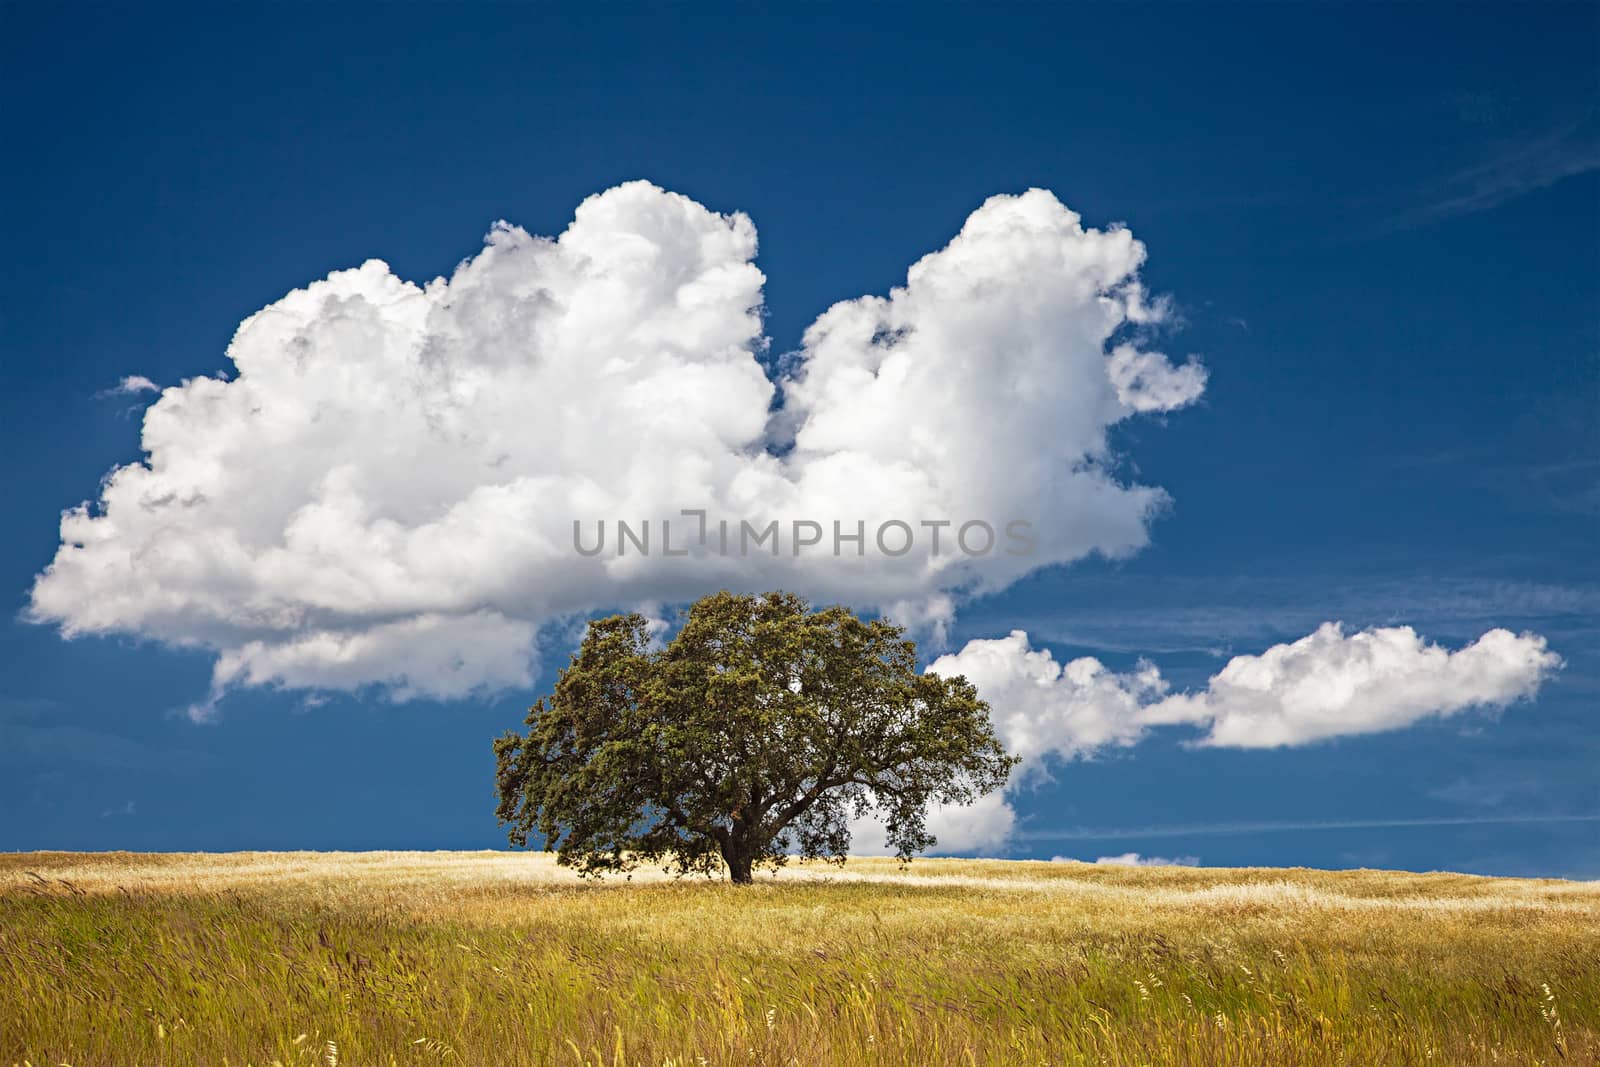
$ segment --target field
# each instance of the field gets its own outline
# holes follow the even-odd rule
[[[629,883],[582,884],[540,853],[247,853],[218,855],[34,854],[0,856],[0,1063],[285,1065],[480,1064],[644,1065],[759,1064],[1165,1064],[1600,1063],[1600,884],[1355,871],[1151,868],[1017,862],[852,860],[846,868],[800,865],[748,888],[642,874]]]

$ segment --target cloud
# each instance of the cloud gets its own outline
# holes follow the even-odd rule
[[[0,768],[51,766],[121,768],[139,771],[171,772],[211,765],[213,758],[207,753],[138,740],[62,719],[74,713],[48,700],[0,696]]]
[[[1026,633],[1018,629],[1004,638],[971,640],[957,653],[941,656],[928,666],[928,672],[945,676],[965,675],[989,705],[996,732],[1007,750],[1023,759],[1005,790],[981,798],[982,810],[937,806],[930,811],[929,827],[938,839],[939,852],[997,854],[1007,846],[1016,829],[1017,818],[1008,796],[1047,776],[1048,761],[1090,757],[1104,749],[1132,745],[1144,736],[1147,728],[1139,719],[1145,705],[1167,693],[1167,685],[1153,665],[1143,662],[1135,672],[1118,674],[1090,656],[1059,664],[1048,649],[1032,649]],[[882,837],[882,830],[864,823],[853,827],[853,833],[875,842]]]
[[[235,375],[194,378],[165,390],[144,414],[142,461],[112,471],[98,498],[63,514],[59,551],[31,589],[30,617],[72,635],[122,633],[217,652],[212,698],[235,684],[347,690],[375,684],[397,700],[530,685],[540,630],[602,609],[681,602],[712,588],[788,588],[938,628],[965,594],[1001,588],[1042,566],[1139,551],[1167,495],[1123,479],[1107,431],[1127,417],[1189,405],[1202,393],[1205,371],[1138,347],[1166,312],[1138,283],[1145,250],[1126,229],[1091,230],[1047,191],[993,197],[972,213],[950,244],[913,264],[903,287],[834,304],[812,325],[776,380],[766,372],[756,228],[744,214],[720,215],[685,197],[636,181],[586,199],[559,238],[540,238],[502,222],[451,276],[416,286],[374,259],[290,293],[242,322],[227,352]],[[714,547],[720,521],[782,524],[780,552],[722,553]],[[619,552],[618,520],[652,523],[654,553]],[[970,556],[953,543],[972,520],[991,524],[995,546]],[[682,509],[704,510],[710,539],[683,557],[663,553],[698,530]],[[604,520],[612,539],[593,557],[574,550],[574,523],[593,533]],[[798,553],[794,521],[816,522],[819,538],[865,536]],[[886,522],[906,521],[916,543],[902,554],[900,533]],[[1003,528],[1022,519],[1030,553]],[[983,527],[970,528],[965,544],[984,547]]]
[[[1157,856],[1142,856],[1136,852],[1129,852],[1118,855],[1098,857],[1091,862],[1096,865],[1151,866],[1199,866],[1199,858],[1195,856],[1183,856],[1170,858]],[[1059,863],[1081,862],[1072,857],[1054,856],[1051,861]]]
[[[1271,833],[1308,833],[1370,829],[1419,828],[1490,825],[1585,824],[1600,821],[1600,813],[1530,813],[1474,816],[1432,816],[1379,819],[1342,819],[1259,821],[1237,821],[1191,824],[1169,824],[1126,827],[1091,827],[1019,830],[1011,836],[1023,841],[1072,841],[1117,840],[1203,836],[1230,836],[1251,837]]]
[[[1122,575],[1080,574],[1050,602],[999,612],[990,605],[976,605],[963,616],[966,630],[977,632],[1021,628],[1034,640],[1121,653],[1202,652],[1225,660],[1236,650],[1262,647],[1309,633],[1329,617],[1344,618],[1350,626],[1395,625],[1400,619],[1417,628],[1466,637],[1497,627],[1534,630],[1579,652],[1593,644],[1594,619],[1600,615],[1600,585],[1586,583],[1551,584],[1476,578],[1391,579],[1347,574],[1321,579],[1216,575],[1194,578],[1163,576],[1161,581],[1130,585]]]
[[[141,375],[130,375],[124,377],[114,386],[101,391],[97,395],[103,397],[122,395],[135,395],[146,392],[160,392],[161,388],[149,378]]]
[[[1544,679],[1562,664],[1541,636],[1494,629],[1454,653],[1422,639],[1410,626],[1375,628],[1346,635],[1339,623],[1325,623],[1310,635],[1292,643],[1275,645],[1261,654],[1237,656],[1212,678],[1204,692],[1171,696],[1145,710],[1145,721],[1155,723],[1196,723],[1208,728],[1200,744],[1218,747],[1259,748],[1294,746],[1329,738],[1395,730],[1429,717],[1448,717],[1470,708],[1500,708],[1536,694]]]
[[[1119,345],[1113,351],[1109,361],[1108,370],[1120,400],[1134,410],[1144,412],[1164,411],[1183,407],[1197,400],[1205,388],[1207,373],[1200,364],[1190,361],[1175,369],[1162,354],[1138,351],[1129,345]]]
[[[1390,228],[1410,228],[1437,221],[1490,210],[1506,202],[1600,168],[1600,112],[1590,109],[1586,113],[1502,144],[1484,160],[1450,174],[1422,191],[1423,203],[1390,219]]]
[[[1048,649],[1033,649],[1024,630],[1003,639],[970,641],[960,652],[938,658],[928,669],[943,675],[965,674],[990,704],[997,731],[1028,770],[1048,758],[1089,757],[1106,748],[1135,744],[1155,725],[1190,724],[1207,731],[1196,743],[1211,747],[1264,748],[1301,745],[1325,739],[1399,729],[1428,717],[1453,715],[1472,707],[1497,709],[1535,695],[1543,681],[1563,663],[1540,635],[1493,629],[1454,653],[1424,640],[1410,627],[1373,628],[1346,635],[1340,623],[1330,622],[1297,641],[1275,645],[1260,654],[1235,656],[1200,692],[1171,694],[1157,667],[1144,660],[1132,671],[1118,674],[1091,656],[1058,664]]]
[[[1426,796],[1454,804],[1485,809],[1501,807],[1509,800],[1537,798],[1546,793],[1552,784],[1548,776],[1537,770],[1498,768],[1487,768],[1471,775],[1458,777],[1448,783],[1427,789]]]
[[[1051,761],[1085,758],[1140,742],[1155,726],[1185,724],[1206,731],[1195,743],[1213,747],[1254,748],[1284,747],[1402,728],[1428,717],[1453,715],[1471,707],[1498,708],[1532,696],[1562,661],[1540,636],[1495,629],[1454,653],[1423,640],[1409,627],[1375,628],[1346,635],[1339,623],[1327,623],[1305,638],[1234,658],[1199,692],[1173,694],[1155,664],[1142,660],[1132,672],[1114,672],[1093,656],[1059,663],[1048,649],[1034,649],[1025,631],[1013,631],[1007,638],[970,640],[959,652],[939,657],[927,669],[935,674],[967,676],[991,707],[991,717],[1002,743],[1024,761],[1008,789],[1015,790],[1046,773]],[[991,832],[972,848],[998,848],[1014,830],[1014,819],[993,811],[985,824]]]
[[[1097,865],[1152,866],[1199,866],[1199,858],[1195,856],[1183,856],[1170,858],[1157,856],[1142,856],[1134,851],[1117,855],[1097,857],[1093,862]]]
[[[1451,716],[1472,707],[1496,709],[1535,695],[1545,678],[1563,664],[1541,636],[1494,629],[1454,653],[1421,639],[1411,627],[1374,628],[1346,635],[1340,623],[1327,623],[1305,638],[1234,658],[1199,692],[1173,694],[1155,664],[1141,660],[1132,672],[1114,672],[1093,656],[1059,663],[1048,649],[1033,649],[1026,632],[1016,629],[1007,638],[970,640],[959,652],[938,657],[927,669],[943,676],[965,675],[989,705],[995,729],[1005,747],[1023,761],[1005,791],[985,797],[982,811],[934,807],[929,819],[942,852],[997,852],[1016,834],[1016,814],[1007,796],[1048,775],[1051,762],[1087,758],[1138,743],[1159,725],[1191,725],[1206,731],[1193,744],[1210,747],[1274,748],[1399,729],[1429,717]],[[879,841],[883,832],[866,820],[855,828],[867,841]]]
[[[995,855],[1012,840],[1016,830],[1017,814],[1002,791],[983,795],[969,806],[932,805],[928,811],[927,826],[938,842],[933,850],[936,854],[962,854]],[[860,856],[893,855],[893,849],[887,844],[887,833],[880,819],[872,812],[865,817],[852,820],[850,854]]]
[[[1143,736],[1142,708],[1168,690],[1156,667],[1144,661],[1134,672],[1118,674],[1090,656],[1059,664],[1048,649],[1032,649],[1026,632],[1016,629],[1007,638],[970,640],[958,653],[941,656],[928,666],[928,672],[948,677],[961,674],[974,684],[991,707],[992,721],[1009,751],[1023,759],[1020,777],[1042,771],[1046,757],[1066,759],[1091,755],[1104,748],[1131,745]]]

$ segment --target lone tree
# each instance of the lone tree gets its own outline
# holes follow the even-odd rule
[[[798,596],[780,592],[749,596],[720,592],[694,603],[670,644],[652,648],[649,622],[636,613],[595,620],[551,695],[532,706],[526,736],[511,731],[495,741],[499,818],[518,847],[534,833],[584,876],[629,871],[641,863],[663,862],[676,873],[712,873],[725,863],[733,883],[749,883],[757,865],[781,866],[788,854],[843,862],[850,842],[849,819],[877,808],[900,860],[937,843],[924,822],[929,802],[967,803],[1003,784],[1015,762],[996,740],[985,704],[967,680],[918,673],[914,643],[889,622],[862,620],[841,606],[814,611]]]

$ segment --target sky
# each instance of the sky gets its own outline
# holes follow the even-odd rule
[[[1003,795],[935,819],[945,851],[987,855],[1600,877],[1600,84],[1600,17],[1592,5],[839,7],[558,10],[512,5],[107,10],[4,6],[0,425],[6,518],[0,529],[0,849],[497,848],[490,739],[520,722],[598,612],[641,609],[664,621],[700,592],[783,587],[906,622],[931,669],[972,677],[1024,768]],[[732,519],[867,523],[868,553],[584,557],[569,542],[574,520],[683,520],[685,507]],[[874,554],[870,532],[889,520],[1028,521],[1030,552]]]

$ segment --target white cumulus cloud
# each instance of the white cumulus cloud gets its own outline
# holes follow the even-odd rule
[[[940,657],[927,669],[943,675],[965,674],[988,703],[1001,740],[1031,768],[1047,760],[1090,756],[1111,747],[1132,745],[1158,725],[1189,724],[1206,730],[1197,743],[1215,747],[1258,748],[1300,745],[1335,737],[1375,733],[1405,727],[1427,717],[1453,715],[1472,707],[1495,709],[1535,696],[1544,680],[1563,663],[1541,635],[1494,629],[1455,652],[1421,638],[1410,626],[1374,628],[1346,634],[1340,623],[1328,622],[1306,637],[1233,659],[1198,692],[1173,693],[1155,665],[1143,660],[1132,672],[1114,672],[1092,656],[1058,664],[1048,649],[1033,649],[1025,631],[1014,631],[1008,638],[971,640],[959,652]]]
[[[994,197],[975,210],[948,245],[912,264],[903,287],[835,304],[810,327],[781,377],[766,372],[756,226],[743,214],[723,214],[641,181],[587,198],[561,235],[544,239],[502,222],[450,277],[414,285],[375,259],[292,292],[243,321],[227,351],[233,374],[195,377],[164,391],[143,415],[143,460],[112,471],[96,499],[64,513],[58,554],[32,587],[30,615],[71,635],[121,633],[215,651],[214,691],[241,684],[344,690],[375,684],[397,699],[528,685],[541,628],[597,610],[686,601],[710,588],[788,588],[937,627],[965,593],[1001,587],[1042,566],[1139,550],[1166,494],[1121,478],[1106,432],[1121,419],[1185,406],[1201,394],[1205,372],[1136,346],[1164,311],[1137,280],[1145,249],[1125,228],[1091,229],[1047,191]],[[714,542],[718,520],[784,523],[781,551],[664,553],[664,539],[681,548],[695,531],[682,509],[704,509]],[[652,524],[653,552],[618,554],[617,520]],[[996,543],[973,556],[952,544],[967,522],[987,523]],[[591,533],[608,523],[606,549],[590,557],[574,551],[574,521]],[[814,522],[825,549],[794,554],[794,521]],[[968,547],[986,548],[985,526],[965,530]],[[1023,519],[1029,553],[1003,527]],[[902,534],[887,522],[907,522],[916,543],[902,553]]]
[[[941,854],[966,854],[995,855],[1006,847],[1016,826],[1017,816],[1005,793],[996,791],[983,796],[969,806],[931,804],[927,817],[927,827],[937,840],[934,852]],[[873,812],[864,817],[852,820],[850,854],[860,856],[877,856],[894,854],[887,840],[887,832],[881,820]]]
[[[946,676],[964,675],[991,706],[991,717],[1008,750],[1023,759],[1020,778],[1042,769],[1047,756],[1063,759],[1092,755],[1103,748],[1133,744],[1146,730],[1140,718],[1144,705],[1166,693],[1167,685],[1153,664],[1143,663],[1132,673],[1116,673],[1091,656],[1059,664],[1048,649],[1032,649],[1026,632],[1017,629],[1005,638],[971,640],[957,653],[941,656],[928,666],[928,672]]]
[[[1136,411],[1164,411],[1184,406],[1198,399],[1205,387],[1207,375],[1203,366],[1192,360],[1175,369],[1163,354],[1142,352],[1129,345],[1119,345],[1112,351],[1108,369],[1120,400]]]
[[[1135,744],[1157,726],[1183,724],[1202,728],[1199,745],[1238,748],[1284,747],[1402,728],[1428,717],[1453,715],[1473,707],[1496,709],[1535,695],[1545,679],[1563,663],[1542,636],[1495,629],[1455,652],[1425,641],[1410,627],[1374,628],[1346,635],[1340,623],[1326,623],[1305,638],[1272,647],[1260,654],[1236,656],[1198,692],[1174,694],[1154,664],[1142,660],[1132,672],[1114,672],[1092,656],[1059,663],[1048,649],[1034,649],[1024,631],[1013,631],[1007,638],[970,640],[959,652],[939,657],[927,669],[945,676],[966,675],[991,707],[991,717],[1002,743],[1024,761],[1008,787],[1008,794],[1025,787],[1054,760],[1090,758],[1106,750]],[[1015,824],[1015,813],[1006,799],[968,820],[962,851],[994,851],[1003,847]]]
[[[1544,679],[1563,662],[1542,636],[1494,629],[1455,652],[1427,642],[1408,626],[1369,629],[1347,635],[1340,624],[1330,622],[1295,642],[1273,646],[1260,654],[1235,656],[1201,693],[1171,695],[1148,710],[1145,720],[1155,723],[1195,722],[1208,730],[1200,743],[1216,747],[1263,748],[1300,745],[1328,738],[1400,729],[1425,718],[1450,716],[1472,707],[1499,708],[1536,694]]]

